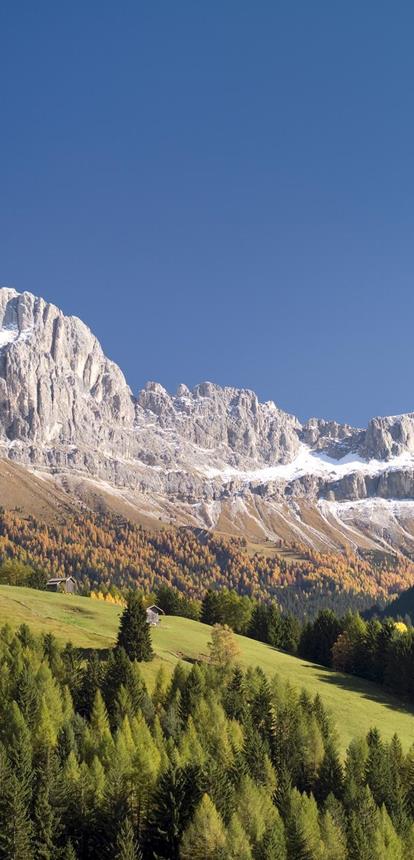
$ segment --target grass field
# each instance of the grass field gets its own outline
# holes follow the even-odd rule
[[[414,708],[406,706],[375,684],[328,670],[323,667],[291,656],[258,642],[238,636],[241,653],[240,661],[241,666],[258,665],[270,676],[276,673],[296,686],[306,688],[311,695],[319,693],[332,713],[338,729],[343,751],[353,737],[366,733],[370,727],[377,726],[385,738],[390,738],[396,731],[406,748],[414,742]],[[0,586],[0,626],[7,622],[15,628],[25,621],[36,632],[52,632],[62,642],[70,641],[82,648],[105,648],[113,644],[118,627],[120,608],[86,598],[46,593],[30,589]],[[194,658],[207,653],[211,628],[198,622],[176,617],[167,617],[153,632],[153,643],[158,659],[142,667],[150,685],[160,664],[171,670],[178,659]]]

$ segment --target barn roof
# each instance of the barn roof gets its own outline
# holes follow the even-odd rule
[[[147,611],[150,611],[155,612],[159,614],[165,614],[164,610],[154,604],[148,607],[147,606]]]
[[[57,584],[61,583],[66,582],[71,579],[74,583],[76,581],[75,580],[73,576],[69,575],[70,576],[62,577],[53,577],[48,580],[47,584]]]

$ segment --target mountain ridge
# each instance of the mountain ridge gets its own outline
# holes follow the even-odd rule
[[[405,552],[414,551],[414,413],[372,418],[365,429],[313,417],[303,423],[270,401],[261,403],[253,391],[203,382],[190,389],[182,383],[172,395],[159,382],[149,382],[136,396],[131,390],[120,367],[106,357],[96,337],[79,318],[65,316],[59,308],[31,294],[0,288],[0,456],[51,479],[77,497],[76,484],[98,483],[103,492],[124,495],[127,503],[158,518],[215,529],[225,520],[225,528],[242,534],[243,527],[265,540],[302,539],[305,543],[324,546],[400,549]]]

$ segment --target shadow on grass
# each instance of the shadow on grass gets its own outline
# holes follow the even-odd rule
[[[318,664],[312,664],[306,667],[312,670],[319,681],[356,694],[370,701],[374,701],[394,711],[397,711],[414,717],[414,705],[409,702],[405,702],[397,697],[390,691],[371,681],[363,679],[353,675],[347,675],[340,673],[335,673],[331,670]]]
[[[268,644],[269,650],[288,656],[298,661],[304,671],[312,672],[314,679],[351,693],[355,693],[361,697],[382,705],[393,711],[414,716],[414,704],[399,697],[390,690],[372,681],[354,675],[341,673],[317,663],[312,663],[297,655],[290,654]],[[305,681],[297,679],[294,684],[298,687],[304,686]],[[277,666],[275,670],[277,675]]]
[[[116,649],[112,648],[99,648],[78,646],[75,650],[80,658],[83,660],[88,660],[94,655],[101,661],[107,661],[111,653]],[[204,656],[193,657],[185,654],[184,653],[170,652],[171,656],[184,663],[195,664],[203,662],[200,658]],[[157,654],[155,656],[162,660],[161,656]]]

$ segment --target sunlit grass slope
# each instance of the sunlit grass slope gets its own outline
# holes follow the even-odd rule
[[[320,666],[283,653],[261,643],[238,636],[241,653],[240,662],[243,666],[258,665],[270,676],[275,673],[295,686],[306,688],[311,695],[319,693],[335,718],[343,750],[353,737],[366,733],[370,727],[377,726],[385,738],[390,738],[394,732],[398,733],[406,748],[414,741],[414,708],[402,705],[399,700],[383,691],[381,687],[371,683],[327,670]],[[52,632],[63,643],[69,640],[80,648],[106,648],[113,644],[118,627],[120,608],[86,598],[47,593],[29,589],[0,586],[0,625],[7,622],[15,628],[25,621],[36,632]],[[201,623],[177,617],[164,618],[159,628],[153,629],[153,642],[157,657],[153,663],[142,666],[150,684],[161,662],[169,670],[179,659],[194,658],[207,653],[211,629]]]

